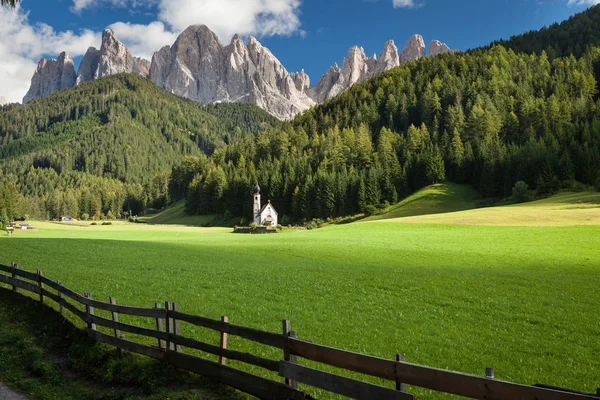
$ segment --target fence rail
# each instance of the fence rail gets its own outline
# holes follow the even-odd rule
[[[82,295],[44,276],[40,270],[34,273],[20,269],[18,265],[0,265],[0,282],[10,286],[13,292],[27,291],[39,297],[40,304],[46,305],[48,299],[58,304],[61,315],[68,311],[87,324],[87,334],[95,340],[126,351],[134,352],[213,379],[263,399],[304,399],[310,397],[298,390],[298,383],[356,399],[371,399],[408,400],[414,397],[404,390],[406,384],[475,399],[500,400],[600,400],[600,388],[595,395],[544,385],[530,386],[493,379],[492,368],[484,377],[428,367],[406,362],[399,354],[395,361],[347,351],[318,344],[296,338],[296,333],[290,330],[289,320],[283,320],[283,333],[276,333],[230,324],[226,316],[219,320],[179,312],[177,303],[155,304],[154,308],[141,308],[117,304],[112,296],[109,302],[94,300],[90,294]],[[226,348],[229,334],[282,350],[282,360],[274,360]],[[300,365],[297,358],[306,359],[338,368],[395,382],[397,390]],[[183,336],[180,331],[180,321],[220,332],[220,345],[216,346]],[[238,361],[278,373],[286,383],[279,382],[228,366],[227,359]],[[155,330],[119,321],[119,314],[155,319]],[[154,338],[157,345],[151,346],[125,339],[122,332]],[[182,347],[218,356],[217,362],[183,353]],[[95,309],[109,312],[112,318],[105,318],[95,314]],[[98,325],[113,331],[113,335],[98,331]]]

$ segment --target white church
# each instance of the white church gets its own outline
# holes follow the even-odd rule
[[[268,203],[261,207],[260,187],[256,184],[254,196],[253,219],[255,223],[259,226],[266,226],[277,227],[278,223],[278,215],[275,209],[269,199]]]

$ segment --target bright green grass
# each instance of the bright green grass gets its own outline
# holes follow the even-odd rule
[[[184,213],[185,201],[181,201],[157,214],[146,217],[141,217],[140,220],[149,224],[173,224],[178,225],[201,226],[207,225],[214,220],[215,216],[213,215],[207,215],[189,216]]]
[[[443,183],[429,186],[409,196],[398,203],[390,207],[385,213],[367,218],[366,220],[378,220],[428,214],[444,213],[475,208],[476,202],[481,196],[469,186],[450,183]]]
[[[29,270],[42,269],[46,275],[80,292],[91,291],[96,299],[115,295],[120,303],[146,307],[164,300],[178,301],[183,311],[213,317],[228,315],[231,322],[279,332],[282,318],[290,318],[299,337],[334,346],[389,358],[400,352],[411,362],[483,375],[486,366],[495,367],[497,378],[530,384],[543,383],[592,392],[599,386],[600,350],[600,226],[528,227],[380,223],[359,223],[274,235],[236,235],[225,229],[148,226],[144,224],[79,228],[40,223],[38,233],[19,233],[11,238],[0,236],[0,263],[17,262]],[[231,348],[280,357],[279,352],[231,338]],[[183,333],[217,343],[217,334],[182,325]],[[421,398],[448,398],[421,389],[409,388]]]

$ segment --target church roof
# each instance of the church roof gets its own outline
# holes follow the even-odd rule
[[[264,205],[263,205],[260,211],[260,214],[262,214],[264,210],[265,210],[268,205],[271,205],[271,206],[272,209],[275,214],[278,215],[278,214],[274,207],[272,206],[270,202],[270,200]]]

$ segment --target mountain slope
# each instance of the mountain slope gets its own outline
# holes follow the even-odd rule
[[[298,116],[286,130],[269,130],[225,148],[223,157],[189,171],[188,176],[196,176],[191,183],[186,208],[195,213],[227,212],[235,216],[250,216],[248,194],[256,181],[284,221],[343,216],[385,207],[427,185],[445,180],[469,184],[485,198],[510,197],[515,183],[521,179],[541,196],[582,183],[589,186],[600,183],[600,118],[595,65],[600,61],[600,48],[593,48],[577,61],[572,57],[556,59],[551,63],[546,56],[517,54],[499,45],[490,49],[464,54],[445,54],[407,63],[352,87],[337,97]],[[246,170],[250,163],[256,167],[255,171]]]
[[[254,105],[246,104],[227,104],[204,106],[165,92],[147,79],[125,74],[120,74],[86,83],[72,89],[57,92],[42,100],[36,100],[24,106],[5,106],[0,113],[0,180],[13,182],[21,194],[36,199],[34,210],[30,214],[43,215],[51,208],[47,200],[58,186],[63,193],[73,188],[75,201],[79,203],[90,180],[106,182],[120,187],[124,184],[131,185],[138,202],[166,201],[166,178],[172,166],[176,165],[187,155],[203,156],[229,143],[277,124],[275,119]],[[123,205],[123,197],[113,204],[104,204],[98,208],[120,212]],[[50,213],[55,217],[59,211],[55,210]]]
[[[596,5],[591,7],[583,12],[579,13],[560,23],[555,23],[548,27],[537,31],[530,31],[520,35],[513,36],[508,40],[500,40],[491,44],[494,45],[498,44],[518,52],[532,54],[534,53],[539,54],[544,50],[551,61],[556,57],[564,57],[572,55],[579,59],[591,46],[600,46],[600,5]]]

